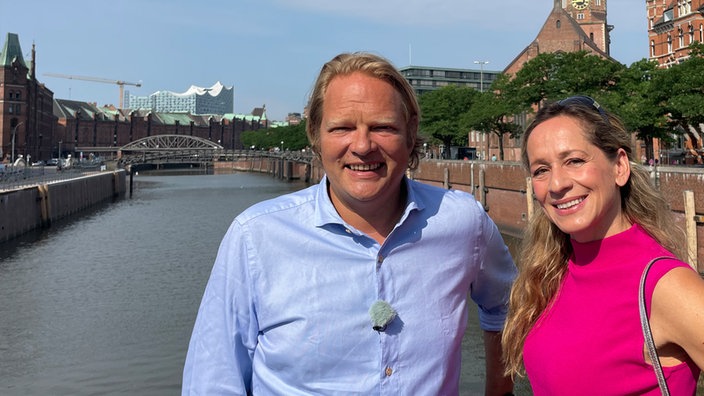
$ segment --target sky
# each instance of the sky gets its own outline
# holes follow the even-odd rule
[[[210,87],[218,81],[234,88],[234,113],[249,114],[256,107],[266,106],[269,120],[284,120],[288,112],[302,113],[317,74],[324,63],[341,52],[368,51],[387,57],[396,67],[421,66],[480,69],[474,61],[488,61],[483,70],[501,71],[535,38],[550,12],[554,0],[502,0],[498,1],[454,0],[419,1],[415,0],[208,0],[197,1],[169,0],[62,1],[50,0],[18,1],[0,0],[0,39],[4,45],[8,33],[18,34],[25,61],[30,62],[32,43],[36,48],[37,79],[54,92],[54,98],[119,105],[119,87],[115,84],[50,77],[44,73],[84,76],[141,83],[140,87],[126,85],[125,90],[136,96],[147,96],[157,91],[185,92],[191,85]],[[648,56],[648,42],[645,4],[644,0],[610,0],[608,4],[608,24],[613,25],[611,55],[619,62],[629,65]]]

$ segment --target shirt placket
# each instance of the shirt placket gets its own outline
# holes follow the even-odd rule
[[[398,334],[394,334],[388,331],[378,331],[380,339],[379,345],[381,349],[380,353],[381,361],[379,366],[381,370],[380,377],[380,394],[397,394],[399,389],[398,382],[400,372],[398,365]],[[377,284],[377,295],[379,299],[385,301],[393,307],[393,292],[389,278],[388,266],[386,253],[388,250],[383,247],[377,252],[375,269]]]

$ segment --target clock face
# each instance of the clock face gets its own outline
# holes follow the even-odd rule
[[[588,0],[572,0],[572,5],[574,9],[581,10],[586,9],[589,5],[590,1]]]

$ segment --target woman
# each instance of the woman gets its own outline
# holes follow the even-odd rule
[[[694,395],[699,372],[704,365],[704,280],[682,260],[684,236],[665,200],[651,184],[647,171],[634,161],[630,135],[618,119],[604,110],[591,97],[575,96],[542,108],[524,134],[521,159],[531,175],[534,193],[542,209],[535,213],[526,232],[519,261],[519,275],[512,289],[509,315],[502,339],[509,375],[527,373],[535,395],[629,395],[660,394],[658,383],[645,347],[639,318],[638,295],[641,274],[650,260],[659,256],[672,257],[657,262],[649,272],[646,291],[651,329],[670,390],[673,395]]]

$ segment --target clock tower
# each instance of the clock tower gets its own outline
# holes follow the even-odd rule
[[[603,52],[610,55],[610,32],[614,27],[607,24],[607,0],[561,0],[563,9],[577,22],[587,35]]]

